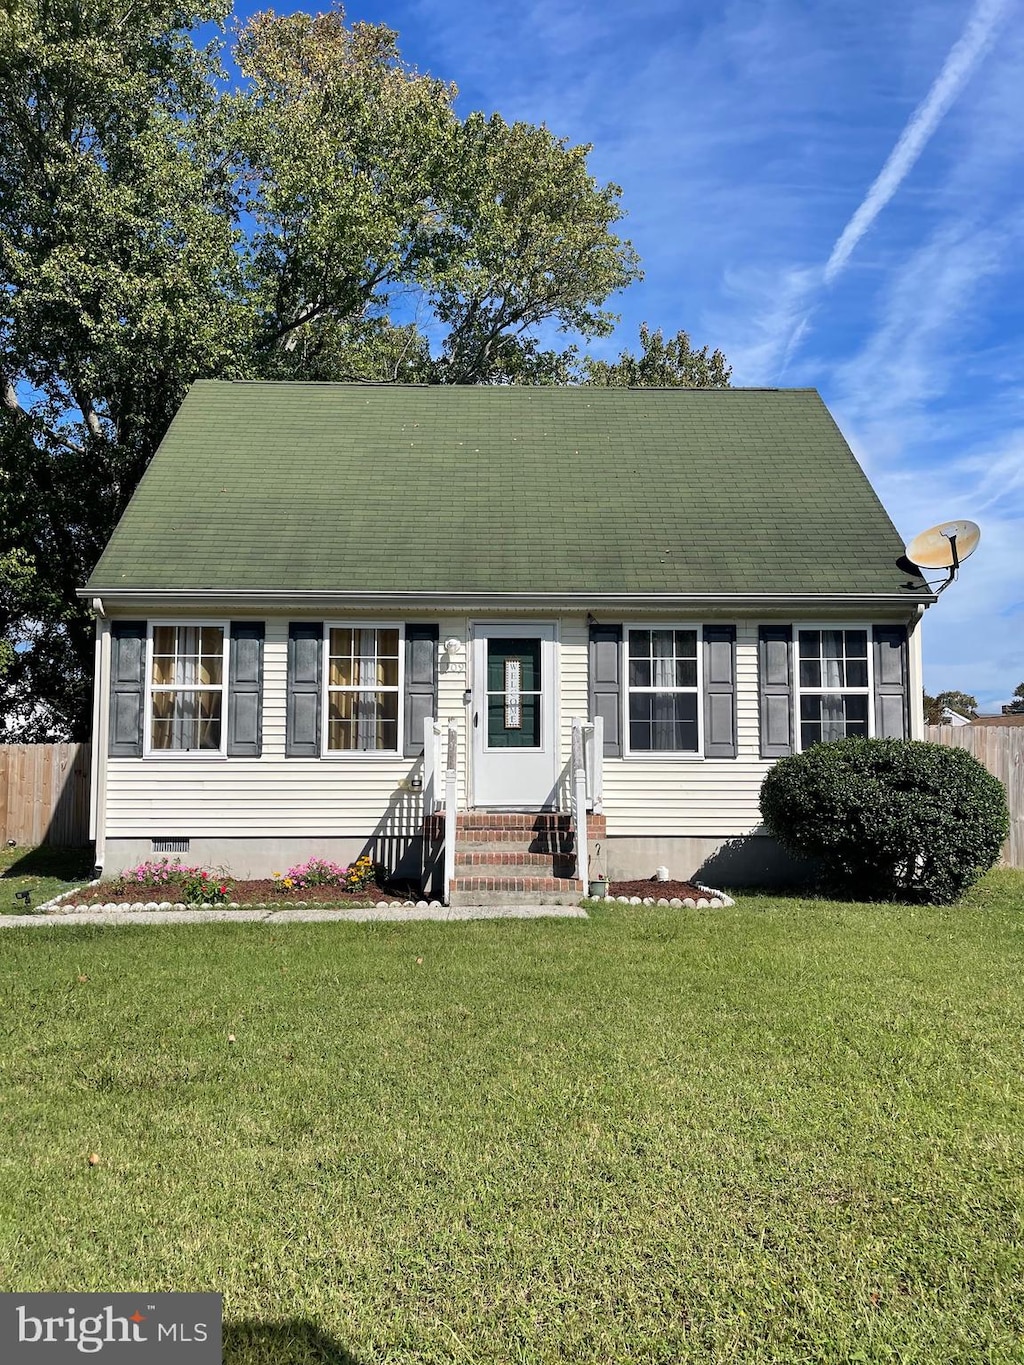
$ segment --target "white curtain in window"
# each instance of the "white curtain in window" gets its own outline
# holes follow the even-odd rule
[[[844,698],[840,695],[826,694],[821,697],[822,740],[828,742],[841,739],[846,736],[846,722]]]
[[[673,688],[675,684],[674,649],[674,631],[652,631],[653,676],[652,685],[658,688]]]

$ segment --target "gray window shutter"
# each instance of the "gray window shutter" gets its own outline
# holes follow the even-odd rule
[[[143,735],[147,622],[114,621],[111,626],[111,661],[109,739],[108,752],[110,757],[141,757],[143,753]]]
[[[885,738],[905,738],[909,735],[906,680],[907,670],[907,632],[905,626],[874,626],[874,649],[875,736]]]
[[[603,753],[605,757],[620,757],[622,753],[621,724],[621,653],[622,625],[593,624],[590,628],[589,641],[589,706],[591,718],[602,717],[604,724]]]
[[[704,650],[704,696],[705,718],[704,753],[707,758],[735,758],[737,754],[736,719],[735,650],[736,628],[731,625],[708,625],[703,628]]]
[[[319,623],[294,622],[289,624],[286,730],[286,757],[319,757],[321,724],[321,667],[323,628]]]
[[[404,756],[415,757],[423,753],[423,723],[426,718],[437,714],[437,673],[439,629],[437,625],[407,624],[405,628]]]
[[[262,750],[262,695],[263,661],[265,627],[263,622],[232,622],[230,628],[227,752],[229,756],[260,757]]]
[[[773,758],[786,756],[793,752],[792,733],[792,668],[791,659],[792,627],[788,625],[766,625],[759,627],[760,744],[761,758]]]

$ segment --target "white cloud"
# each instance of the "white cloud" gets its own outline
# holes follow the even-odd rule
[[[954,374],[971,342],[971,321],[982,299],[1013,257],[1022,235],[1020,222],[977,228],[964,220],[941,228],[888,277],[882,296],[880,323],[857,353],[831,366],[830,388],[837,410],[872,468],[904,457],[914,445],[934,448],[936,414],[932,408],[948,395]]]
[[[881,171],[836,242],[824,270],[824,281],[829,284],[847,263],[854,249],[881,211],[893,196],[915,163],[940,122],[984,56],[1009,8],[1010,0],[979,0],[961,36],[950,52],[942,69],[925,98],[912,115]]]
[[[820,270],[795,266],[780,269],[752,266],[726,271],[722,289],[731,306],[728,313],[711,318],[711,331],[733,365],[733,384],[753,386],[777,384],[792,354],[809,330],[811,318],[810,302],[820,284]]]

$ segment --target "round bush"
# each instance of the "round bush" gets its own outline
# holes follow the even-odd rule
[[[832,887],[856,898],[951,903],[996,862],[1010,825],[1004,786],[965,750],[917,741],[851,738],[817,745],[803,753],[780,760],[764,779],[759,800],[766,828],[792,853],[819,860]]]

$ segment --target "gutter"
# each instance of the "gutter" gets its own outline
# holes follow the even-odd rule
[[[937,600],[937,594],[897,592],[871,593],[658,593],[425,591],[307,590],[258,589],[140,588],[102,590],[102,599],[96,596],[97,589],[78,589],[78,597],[92,597],[94,603],[129,604],[143,602],[211,605],[223,603],[252,609],[268,606],[296,609],[330,606],[407,607],[410,603],[434,606],[509,608],[575,608],[581,610],[610,607],[752,606],[773,611],[801,607],[858,609],[912,607],[919,613]]]

